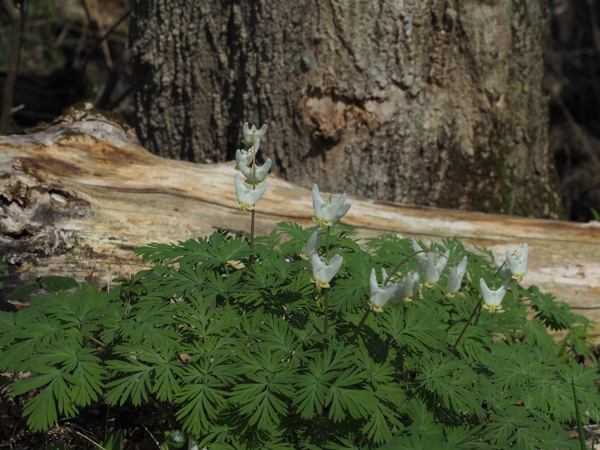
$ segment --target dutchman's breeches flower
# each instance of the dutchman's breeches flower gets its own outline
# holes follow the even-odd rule
[[[435,287],[448,260],[450,254],[450,250],[447,250],[443,256],[439,254],[439,251],[436,247],[435,252],[429,252],[428,255],[426,268],[425,273],[425,280],[424,285],[429,288]]]
[[[305,246],[302,248],[300,256],[302,259],[307,260],[315,253],[319,243],[319,241],[324,229],[318,228],[309,238]]]
[[[248,145],[252,145],[260,140],[265,134],[267,130],[267,126],[265,123],[258,131],[254,124],[250,129],[247,122],[243,124],[243,137],[242,142]]]
[[[264,165],[253,168],[243,164],[239,165],[239,168],[244,176],[247,178],[246,183],[252,184],[259,183],[265,180],[266,176],[269,171],[273,162],[268,158]]]
[[[402,281],[404,290],[403,295],[404,293],[404,302],[412,302],[413,299],[416,292],[418,292],[419,287],[420,283],[420,273],[416,271],[414,272],[409,272],[406,276]]]
[[[335,275],[339,270],[343,262],[343,258],[339,255],[335,255],[327,265],[315,252],[308,260],[309,269],[312,273],[311,281],[315,283],[317,288],[319,291],[323,288],[330,288],[330,282]]]
[[[343,216],[347,213],[351,206],[350,203],[344,205],[346,198],[346,193],[342,194],[338,200],[333,203],[330,203],[323,200],[320,194],[317,184],[314,184],[312,189],[313,205],[315,213],[313,220],[318,223],[320,228],[324,228],[326,226],[332,226],[340,221]]]
[[[446,295],[451,298],[455,296],[460,289],[462,280],[464,276],[466,271],[467,261],[467,256],[465,256],[461,262],[457,267],[453,267],[450,272],[447,285],[447,290]]]
[[[493,261],[497,269],[501,267],[499,275],[502,279],[507,279],[509,278],[521,282],[526,273],[528,253],[528,245],[526,242],[523,247],[523,251],[521,257],[517,258],[513,257],[507,249],[506,254],[506,263],[503,264],[497,255],[493,253]]]
[[[389,301],[394,305],[392,306],[399,307],[404,299],[404,297],[405,287],[407,283],[407,277],[405,277],[401,282],[396,284],[396,288],[393,293]]]
[[[488,309],[491,314],[498,310],[502,309],[501,303],[504,296],[510,283],[510,278],[507,278],[499,289],[495,290],[490,290],[486,284],[483,278],[480,279],[480,285],[484,301],[484,305],[481,307]]]
[[[503,263],[500,259],[496,254],[493,254],[493,261],[496,268],[501,270],[497,273],[499,277],[504,280],[509,279],[512,277],[512,273],[509,268],[507,263]]]
[[[242,149],[238,149],[235,156],[236,158],[236,165],[235,169],[240,170],[241,165],[250,166],[252,163],[255,155],[260,147],[260,142],[256,142],[256,144],[246,151]]]
[[[523,247],[523,251],[520,258],[514,258],[507,249],[506,254],[506,259],[507,263],[512,275],[512,279],[516,279],[520,283],[527,271],[528,245],[527,243],[524,243]]]
[[[421,247],[413,237],[411,237],[412,246],[414,252],[421,252],[416,255],[418,259],[419,263],[421,263],[423,268],[424,266],[425,268],[428,257],[428,254],[422,250],[424,249]]]
[[[246,188],[238,172],[235,177],[235,184],[237,199],[237,204],[240,205],[242,211],[253,210],[255,209],[255,204],[261,197],[265,192],[267,188],[267,183],[265,183],[261,186],[253,190]]]
[[[383,307],[392,296],[397,287],[397,285],[388,281],[385,287],[381,288],[378,283],[375,268],[373,268],[370,277],[370,297],[369,304],[372,311],[377,312],[383,312]],[[387,279],[387,275],[385,269],[382,268],[382,284]]]

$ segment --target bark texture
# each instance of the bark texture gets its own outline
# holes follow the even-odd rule
[[[411,204],[528,216],[557,218],[562,215],[561,196],[555,167],[548,149],[548,108],[541,84],[548,14],[546,0],[497,0],[482,2],[431,0],[296,0],[288,3],[277,0],[135,0],[130,31],[136,81],[137,133],[143,145],[157,155],[196,162],[218,162],[232,159],[240,145],[242,123],[268,124],[269,130],[259,152],[259,159],[273,158],[273,173],[306,188],[317,182],[322,189]]]

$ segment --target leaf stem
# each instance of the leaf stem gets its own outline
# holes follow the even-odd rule
[[[357,327],[353,335],[348,343],[349,345],[353,343],[358,335],[358,334],[360,330],[364,324],[367,318],[367,317],[371,311],[372,310],[368,309],[367,310],[364,315]]]
[[[581,417],[580,412],[578,407],[578,403],[576,394],[576,390],[573,377],[572,380],[572,385],[574,405],[576,416],[580,441],[580,445],[582,450],[587,450]]]
[[[90,340],[95,342],[102,347],[106,349],[107,347],[108,346],[97,339],[93,337],[89,337]]]

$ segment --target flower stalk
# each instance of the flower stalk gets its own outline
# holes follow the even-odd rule
[[[358,335],[360,330],[364,324],[368,316],[371,311],[371,309],[367,309],[361,320],[358,325],[353,335],[349,341],[348,344],[349,345],[353,344]]]

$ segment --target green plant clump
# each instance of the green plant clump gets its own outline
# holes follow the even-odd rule
[[[327,227],[327,243],[320,245],[318,228],[304,229],[296,223],[279,223],[269,236],[245,238],[218,231],[209,237],[169,244],[150,244],[136,251],[152,268],[118,280],[110,292],[88,285],[35,297],[31,306],[14,313],[0,313],[0,371],[12,374],[10,390],[14,396],[35,392],[24,408],[28,425],[39,431],[56,424],[59,415],[76,416],[82,408],[99,401],[115,406],[130,402],[135,406],[153,400],[166,407],[173,429],[181,429],[196,448],[223,449],[562,449],[579,448],[577,441],[567,441],[566,427],[571,426],[579,410],[584,421],[598,421],[600,400],[595,369],[578,364],[573,356],[590,354],[586,334],[591,323],[533,285],[527,289],[509,277],[493,295],[506,291],[501,302],[491,303],[481,278],[491,283],[506,270],[493,264],[491,251],[469,252],[456,237],[415,252],[417,243],[390,235],[359,241],[349,227],[327,225],[327,216],[314,218]],[[430,277],[451,271],[438,263],[444,257],[451,263],[467,256],[469,262],[456,296]],[[381,301],[386,291],[394,292],[407,274],[415,278],[423,272],[427,280],[410,299],[404,283],[404,298]],[[372,273],[400,266],[375,287]],[[334,277],[322,275],[338,261],[332,252],[344,260]],[[547,330],[563,330],[567,337],[557,344]],[[311,239],[317,256],[306,261],[302,258]],[[29,378],[17,379],[22,372],[32,372]],[[479,308],[483,292],[487,309]],[[429,255],[423,264],[418,254]],[[241,207],[254,207],[248,199]]]

